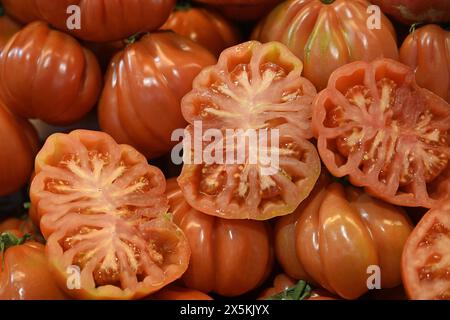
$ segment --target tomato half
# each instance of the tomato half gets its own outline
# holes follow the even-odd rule
[[[47,240],[46,251],[50,264],[64,289],[72,296],[93,299],[120,299],[141,298],[154,292],[180,277],[187,268],[190,252],[187,241],[183,233],[166,214],[167,208],[167,199],[164,195],[165,187],[165,179],[160,170],[147,164],[146,158],[128,145],[119,145],[106,133],[82,130],[77,130],[67,134],[55,134],[49,137],[36,158],[35,168],[36,174],[30,189],[30,197],[36,214],[40,219],[40,229]],[[66,283],[71,279],[66,272],[67,268],[78,267],[80,271],[80,286],[69,290]]]
[[[381,287],[386,288],[396,287],[401,283],[400,262],[403,246],[413,227],[409,219],[403,210],[371,197],[354,187],[344,188],[340,183],[331,183],[328,177],[323,176],[307,200],[298,207],[294,214],[280,218],[275,225],[275,251],[277,259],[287,274],[297,279],[301,279],[313,284],[317,284],[329,291],[347,299],[356,299],[368,290],[367,282],[370,275],[368,267],[377,265],[380,269]]]
[[[126,143],[134,146],[148,158],[153,158],[168,152],[177,142],[171,142],[172,132],[176,129],[185,127],[186,123],[181,114],[180,103],[183,96],[192,89],[192,82],[194,78],[204,67],[214,64],[216,59],[209,51],[183,36],[167,31],[162,31],[148,34],[138,41],[128,46],[114,57],[110,64],[106,78],[106,83],[99,104],[99,120],[102,130],[110,134],[120,143]]]
[[[237,296],[245,293],[259,286],[269,274],[272,269],[273,261],[273,255],[271,245],[270,227],[267,222],[259,221],[223,219],[204,214],[190,207],[186,201],[175,179],[169,179],[167,186],[167,194],[169,199],[170,211],[174,216],[174,221],[184,232],[189,242],[192,252],[188,269],[181,279],[187,287],[205,292],[215,292],[224,296]]]
[[[240,42],[240,38],[239,31],[223,17],[214,11],[203,8],[196,8],[188,5],[178,7],[174,10],[161,29],[166,30],[171,30],[200,44],[209,50],[218,57],[223,50]]]
[[[443,98],[450,103],[450,32],[443,29],[436,25],[427,25],[412,32],[404,41],[400,50],[400,61],[414,69],[417,83],[421,86],[430,90]]]
[[[21,236],[20,232],[11,231],[0,234],[0,244],[6,248],[3,253],[0,253],[0,300],[61,300],[66,298],[54,279],[45,255],[44,245],[33,241],[25,241]]]
[[[321,158],[332,174],[338,177],[348,175],[354,185],[365,187],[366,191],[380,198],[397,205],[430,207],[440,200],[449,196],[448,178],[442,173],[448,170],[450,153],[449,143],[450,123],[450,105],[433,93],[418,86],[412,69],[398,62],[387,59],[381,59],[371,63],[357,62],[341,67],[332,74],[327,88],[320,93],[315,103],[313,115],[313,128],[318,139],[318,147]]]
[[[5,15],[2,15],[1,10],[2,10],[0,6],[0,8],[0,52],[2,51],[6,44],[13,35],[20,30],[21,27],[20,24],[15,21],[9,17]]]
[[[314,86],[306,79],[301,76],[302,62],[297,58],[281,43],[273,42],[264,45],[256,41],[250,41],[225,50],[221,55],[217,65],[204,69],[193,82],[193,90],[182,99],[182,111],[185,118],[190,124],[187,129],[192,150],[185,150],[192,161],[186,161],[178,181],[189,204],[196,209],[208,214],[231,219],[251,219],[262,220],[291,213],[310,192],[320,173],[320,163],[315,147],[308,141],[312,136],[310,125],[312,102],[316,94]],[[263,162],[264,143],[259,151],[251,141],[251,135],[262,137],[267,134],[268,157],[275,156],[280,165],[272,164],[271,171],[262,171],[269,166]],[[218,161],[209,162],[203,157],[198,161],[195,155],[202,152],[198,148],[198,141],[204,144],[204,152],[208,148],[213,149],[214,154],[222,154],[222,162]],[[209,129],[215,131],[220,130],[221,135],[211,144],[206,136]],[[195,131],[195,123],[200,123],[204,134],[200,137]],[[273,131],[278,133],[278,139],[271,139]],[[241,159],[235,155],[245,151],[245,155]],[[245,140],[245,146],[236,141],[243,141],[242,136]],[[235,161],[229,161],[230,155],[235,157]]]
[[[149,297],[150,300],[214,300],[210,296],[200,291],[194,290],[173,285],[169,285]]]
[[[449,261],[450,253],[450,203],[448,201],[426,213],[411,234],[406,242],[402,257],[402,276],[405,289],[410,299],[427,300],[435,299],[442,300],[450,300],[450,282],[449,273],[450,265]]]
[[[11,39],[0,54],[0,96],[5,103],[14,113],[27,118],[38,118],[51,124],[62,125],[73,123],[80,119],[89,112],[96,102],[101,89],[101,74],[99,66],[94,55],[89,51],[80,46],[78,42],[70,36],[58,31],[52,30],[44,22],[34,22],[24,28]]]
[[[398,51],[395,31],[389,20],[382,13],[379,26],[371,28],[368,22],[371,14],[367,12],[370,3],[364,0],[291,0],[285,2],[272,11],[268,17],[260,23],[253,33],[252,37],[262,42],[279,41],[287,45],[292,52],[304,62],[304,76],[312,82],[318,90],[325,88],[331,73],[339,67],[353,61],[370,61],[380,57],[398,59]]]

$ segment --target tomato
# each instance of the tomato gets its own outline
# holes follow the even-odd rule
[[[156,293],[149,297],[152,300],[214,300],[210,296],[200,291],[194,290],[173,285],[169,285],[169,286],[162,289]]]
[[[18,191],[21,187],[27,183],[32,173],[34,157],[38,150],[39,143],[36,131],[29,122],[13,115],[0,100],[0,148],[1,152],[0,163],[0,196],[7,195]]]
[[[312,82],[318,90],[325,88],[331,73],[339,67],[353,61],[361,60],[370,61],[379,57],[398,59],[398,53],[395,30],[387,18],[382,14],[379,28],[369,28],[368,23],[371,14],[366,11],[370,4],[364,0],[293,0],[285,2],[272,11],[268,17],[260,23],[253,33],[252,37],[263,42],[272,41],[279,41],[287,45],[292,52],[304,62],[304,76]]]
[[[313,115],[313,128],[318,139],[318,147],[321,158],[332,174],[338,177],[348,175],[354,185],[365,187],[367,192],[396,205],[430,207],[442,198],[448,197],[449,193],[444,187],[450,181],[448,177],[443,179],[442,173],[449,167],[449,160],[450,105],[431,92],[418,86],[412,69],[398,62],[388,59],[381,59],[371,63],[357,62],[341,67],[332,74],[327,88],[320,93],[315,103]]]
[[[30,197],[36,214],[40,219],[40,229],[47,240],[46,251],[50,264],[62,287],[71,295],[78,298],[101,299],[122,299],[141,298],[156,291],[180,277],[187,269],[190,253],[187,241],[183,233],[167,215],[167,199],[164,194],[165,180],[161,170],[148,164],[145,158],[130,146],[117,144],[109,135],[101,132],[77,130],[67,134],[58,133],[49,137],[36,158],[35,170],[36,174],[30,189]],[[77,267],[81,270],[80,288],[69,289],[66,283],[74,280],[65,270]]]
[[[23,23],[28,23],[40,19],[39,8],[38,10],[37,0],[1,0],[2,4],[4,8],[8,15],[15,18],[19,21]]]
[[[188,5],[178,7],[160,29],[171,30],[179,34],[187,37],[205,47],[218,57],[223,50],[240,42],[240,36],[238,30],[219,14],[207,9],[201,8],[195,8]]]
[[[0,233],[6,232],[7,231],[16,230],[24,234],[29,234],[31,235],[35,233],[35,227],[32,222],[32,220],[27,217],[25,218],[8,218],[1,221],[0,222]]]
[[[344,188],[340,183],[331,183],[328,177],[322,176],[310,197],[298,207],[293,215],[283,217],[277,221],[275,228],[275,251],[278,261],[289,276],[319,285],[328,291],[347,299],[356,299],[368,290],[367,284],[368,278],[373,272],[368,274],[368,267],[374,265],[380,267],[382,288],[389,288],[397,286],[401,283],[400,262],[403,246],[413,227],[408,217],[402,209],[373,198],[354,187]]]
[[[387,14],[399,21],[409,25],[410,24],[421,22],[433,22],[437,23],[442,22],[450,22],[450,2],[446,0],[371,0],[372,3],[377,5]]]
[[[281,43],[274,42],[263,45],[256,41],[250,41],[225,50],[221,55],[217,65],[204,69],[194,81],[193,90],[184,97],[181,104],[183,115],[190,124],[186,130],[190,137],[191,150],[185,149],[187,159],[191,155],[191,161],[186,161],[178,181],[189,204],[201,212],[230,219],[247,219],[264,220],[277,216],[291,213],[310,192],[320,173],[320,163],[315,147],[308,141],[313,135],[310,127],[312,102],[316,94],[314,86],[306,79],[301,76],[302,62],[297,58]],[[205,158],[197,159],[195,153],[204,154],[208,148],[213,150],[215,154],[222,154],[222,162]],[[262,140],[266,137],[265,145],[270,147],[266,158],[260,157],[264,152],[264,143],[255,143],[262,146],[259,152],[251,142],[252,135]],[[219,130],[223,137],[212,144],[208,144],[206,136],[209,129]],[[201,123],[204,133],[203,137],[196,136],[195,123]],[[202,153],[197,149],[198,139],[203,140],[206,149]],[[229,161],[230,153],[235,157],[234,161]],[[239,157],[243,149],[246,156]],[[271,139],[275,132],[279,136]],[[245,140],[244,146],[238,142]],[[264,162],[277,160],[269,164]]]
[[[5,15],[2,15],[1,10],[1,6],[0,9],[0,52],[2,51],[8,41],[15,33],[19,31],[21,27],[19,23],[15,22],[14,20],[9,17]]]
[[[450,32],[443,29],[436,25],[427,25],[412,32],[405,40],[400,50],[400,61],[414,69],[417,83],[421,86],[430,90],[443,98],[450,103]]]
[[[234,20],[243,21],[249,21],[256,20],[262,17],[266,14],[277,4],[284,0],[194,0],[196,2],[212,6],[216,8],[222,12],[226,17]]]
[[[114,57],[109,67],[106,77],[106,83],[99,104],[99,119],[102,130],[112,135],[118,142],[133,145],[148,158],[154,158],[168,152],[177,143],[170,140],[173,130],[185,127],[185,121],[181,115],[180,104],[181,99],[192,87],[192,82],[195,76],[206,66],[214,64],[215,58],[211,53],[199,45],[186,38],[171,32],[164,31],[145,35],[142,39],[128,46]]]
[[[271,246],[270,228],[267,222],[258,221],[222,219],[204,214],[190,207],[186,201],[175,179],[168,180],[167,190],[170,206],[170,211],[174,216],[174,221],[185,233],[190,245],[192,253],[188,269],[181,279],[187,287],[205,292],[215,292],[223,296],[237,296],[247,292],[259,286],[265,279],[271,271],[273,263],[273,256]]]
[[[25,238],[18,238],[19,232],[9,232],[1,233],[0,238],[0,247],[5,247],[4,251],[0,256],[0,300],[61,300],[66,298],[62,291],[58,287],[48,266],[45,254],[44,245],[33,241],[29,241],[25,242]]]
[[[449,256],[450,222],[450,202],[448,201],[426,213],[409,237],[405,245],[402,257],[402,276],[405,289],[408,296],[412,299],[429,300],[433,299],[446,300],[450,300]]]
[[[101,83],[101,72],[94,55],[89,51],[80,46],[78,42],[71,37],[61,32],[52,30],[43,22],[34,22],[16,34],[8,43],[0,55],[0,97],[14,113],[27,118],[38,118],[51,124],[60,125],[70,124],[82,118],[95,104],[100,91]]]

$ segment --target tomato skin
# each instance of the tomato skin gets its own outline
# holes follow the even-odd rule
[[[145,35],[141,40],[128,46],[114,57],[109,67],[106,79],[106,83],[99,104],[99,119],[102,130],[112,135],[118,142],[133,145],[148,158],[153,158],[168,152],[178,141],[171,142],[172,131],[179,128],[184,128],[186,123],[181,114],[180,105],[181,98],[192,88],[192,79],[205,67],[215,63],[215,58],[210,52],[192,41],[174,33],[165,31]],[[164,55],[164,59],[159,58]]]
[[[450,21],[450,3],[446,0],[429,0],[425,1],[419,0],[371,0],[372,3],[378,5],[383,12],[391,16],[397,20],[405,24],[410,25],[414,23],[426,22],[431,23],[444,23]]]
[[[366,11],[370,4],[364,0],[339,0],[326,4],[319,0],[291,0],[283,3],[273,10],[257,27],[253,33],[252,38],[262,42],[279,41],[287,45],[292,52],[304,62],[304,76],[312,82],[319,91],[325,88],[331,73],[339,67],[353,61],[361,60],[370,61],[380,57],[398,59],[398,53],[395,30],[389,20],[382,14],[381,19],[381,29],[368,30],[367,23],[368,15]]]
[[[213,11],[203,8],[197,8],[189,7],[174,10],[161,29],[166,30],[171,30],[183,36],[187,37],[208,49],[212,53],[218,57],[224,49],[237,44],[240,42],[240,38],[239,31],[231,24],[219,14]]]
[[[38,150],[39,142],[36,130],[29,122],[13,115],[0,100],[0,147],[2,151],[2,155],[0,159],[0,196],[10,194],[18,191],[21,187],[27,183],[32,173],[34,157]]]
[[[34,225],[31,219],[27,217],[26,219],[16,218],[8,218],[4,220],[0,221],[0,233],[6,232],[7,231],[16,230],[24,234],[30,234],[30,235],[34,234],[36,230]]]
[[[21,25],[9,17],[5,15],[0,15],[0,52],[2,51],[6,44],[13,35],[21,29]]]
[[[156,293],[152,295],[147,299],[152,300],[214,300],[210,296],[200,291],[189,289],[174,285],[169,285]]]
[[[187,287],[205,292],[215,292],[224,296],[237,296],[252,290],[262,283],[271,271],[273,263],[270,228],[267,222],[223,219],[204,214],[190,207],[186,201],[175,179],[169,179],[167,189],[170,206],[170,211],[174,216],[174,221],[184,232],[189,241],[192,253],[189,268],[181,279]]]
[[[61,32],[52,30],[44,22],[33,22],[13,36],[0,55],[0,95],[5,103],[14,113],[27,118],[38,118],[48,123],[56,125],[66,125],[77,121],[90,111],[95,104],[100,91],[101,83],[101,74],[99,66],[93,54],[79,45],[73,38]]]
[[[381,269],[381,287],[386,288],[394,287],[400,284],[400,259],[404,243],[413,228],[411,223],[403,210],[382,202],[365,194],[361,191],[352,187],[345,188],[337,183],[329,183],[326,177],[322,177],[308,200],[300,205],[292,217],[288,216],[279,219],[275,228],[275,248],[276,256],[283,268],[290,276],[304,280],[312,284],[316,283],[330,292],[338,295],[346,299],[356,299],[367,291],[367,267],[371,265],[378,265]],[[284,230],[291,230],[288,234],[284,236]]]
[[[47,262],[44,245],[33,241],[29,241],[24,244],[8,248],[5,252],[3,258],[0,254],[0,265],[4,265],[0,270],[0,300],[63,300],[67,298],[57,285],[49,268]]]
[[[36,0],[2,0],[2,5],[7,13],[12,17],[23,23],[28,23],[40,19],[39,11]]]
[[[400,49],[400,61],[414,69],[417,83],[422,87],[428,89],[443,98],[450,103],[450,32],[443,29],[436,25],[427,25],[413,31],[405,40]]]

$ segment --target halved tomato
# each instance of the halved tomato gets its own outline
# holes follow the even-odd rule
[[[306,79],[301,76],[302,62],[297,58],[283,45],[277,42],[262,44],[256,41],[250,41],[225,50],[220,56],[218,64],[204,69],[193,82],[193,90],[182,99],[182,111],[185,118],[190,124],[187,129],[190,138],[191,150],[185,150],[186,154],[184,167],[178,181],[189,204],[196,209],[208,214],[231,219],[251,219],[262,220],[291,213],[310,192],[320,173],[320,162],[314,145],[307,140],[312,137],[311,124],[312,102],[316,94],[314,86]],[[203,156],[212,150],[211,154],[222,155],[214,159],[198,158],[198,154]],[[213,144],[208,136],[209,129],[217,134]],[[251,135],[262,139],[255,143],[251,143]],[[204,134],[198,133],[198,123]],[[266,164],[273,159],[279,163]],[[260,157],[266,151],[267,158]],[[263,171],[271,165],[271,170]],[[262,143],[266,136],[267,142]]]
[[[354,185],[365,187],[366,191],[375,196],[397,205],[430,207],[450,195],[449,176],[441,173],[449,170],[450,144],[450,106],[446,101],[429,91],[418,86],[412,69],[396,61],[388,59],[380,59],[371,63],[357,62],[346,65],[335,71],[330,78],[327,88],[320,93],[315,102],[313,117],[313,128],[318,139],[318,147],[322,160],[333,175],[340,177],[348,175]]]
[[[405,289],[407,294],[411,299],[427,300],[435,299],[442,300],[450,300],[450,203],[448,201],[426,213],[408,238],[403,251],[402,260],[402,276]]]
[[[67,134],[55,134],[49,137],[36,159],[35,167],[36,175],[31,185],[30,194],[33,207],[40,222],[40,228],[47,241],[46,252],[51,265],[63,288],[70,294],[76,297],[95,299],[121,299],[140,298],[156,291],[178,278],[184,273],[188,266],[190,251],[187,241],[182,231],[174,224],[166,213],[167,209],[167,199],[164,195],[166,182],[160,170],[147,164],[146,158],[128,145],[119,145],[107,134],[100,132],[77,130]],[[67,288],[66,283],[71,280],[67,273],[68,268],[78,268],[80,272],[80,287]]]

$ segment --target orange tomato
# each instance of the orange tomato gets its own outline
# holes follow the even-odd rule
[[[150,300],[214,300],[210,296],[200,291],[189,289],[174,285],[169,285],[149,297]]]
[[[21,27],[20,24],[15,21],[9,17],[0,13],[0,52],[2,51],[6,44],[13,35],[20,30]]]
[[[39,12],[36,0],[1,0],[2,4],[4,8],[8,15],[15,18],[19,21],[23,23],[28,23],[37,20],[40,18]]]

